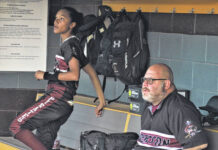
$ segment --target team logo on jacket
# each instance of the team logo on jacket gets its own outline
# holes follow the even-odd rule
[[[167,134],[155,131],[147,130],[141,130],[140,133],[139,139],[137,141],[138,145],[146,147],[152,147],[162,149],[171,150],[178,150],[182,149],[182,147],[177,140],[176,140],[174,135]]]
[[[186,123],[186,126],[184,130],[186,134],[187,134],[185,138],[190,138],[194,136],[198,133],[202,131],[200,130],[198,130],[197,126],[193,125],[194,124],[190,121],[186,121],[185,125]]]

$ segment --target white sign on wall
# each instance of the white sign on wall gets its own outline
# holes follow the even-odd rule
[[[48,11],[48,0],[0,0],[0,71],[32,71],[41,70],[45,71],[46,69],[47,40],[47,33]]]

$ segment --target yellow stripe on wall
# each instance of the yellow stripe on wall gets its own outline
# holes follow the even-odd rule
[[[205,127],[204,129],[211,132],[218,133],[218,130],[216,129],[210,129]]]
[[[218,14],[218,1],[216,0],[103,0],[103,5],[107,5],[111,7],[113,11],[119,11],[124,8],[129,12],[135,12],[136,10],[141,9],[143,13],[144,12],[148,12],[167,13],[187,13],[206,14]]]
[[[20,150],[20,149],[13,147],[4,143],[0,142],[0,150]]]

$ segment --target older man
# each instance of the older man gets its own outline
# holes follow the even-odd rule
[[[207,147],[207,140],[204,132],[202,128],[200,118],[200,114],[192,102],[186,99],[182,96],[178,94],[175,86],[173,80],[173,72],[167,65],[163,64],[155,64],[149,67],[142,81],[142,93],[143,99],[150,103],[145,109],[142,115],[141,122],[141,126],[140,137],[137,142],[135,150],[154,149],[178,149],[195,150],[199,150],[203,149]]]

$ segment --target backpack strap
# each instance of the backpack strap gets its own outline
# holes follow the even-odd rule
[[[119,96],[111,100],[108,100],[108,104],[112,103],[113,102],[118,100],[124,93],[124,92],[128,90],[128,85],[125,85],[124,89],[123,90]],[[108,77],[104,76],[103,81],[102,89],[104,93],[105,90],[106,84],[106,78]],[[98,99],[98,97],[96,97],[93,102],[95,103]]]
[[[125,85],[125,86],[121,94],[116,98],[108,101],[108,105],[109,104],[113,102],[116,101],[122,96],[124,92],[128,90],[128,85]]]

